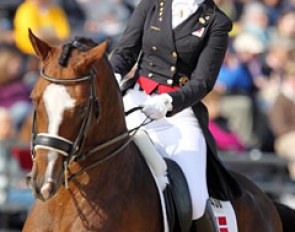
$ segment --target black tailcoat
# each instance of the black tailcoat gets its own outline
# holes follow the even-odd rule
[[[173,110],[166,116],[170,116],[181,111],[187,107],[192,107],[203,131],[208,145],[208,151],[215,155],[208,155],[208,160],[213,158],[213,162],[208,162],[207,173],[209,188],[209,193],[223,199],[227,199],[238,194],[239,189],[232,177],[225,171],[223,166],[217,164],[216,160],[217,154],[216,144],[211,134],[208,129],[208,113],[206,108],[201,101],[213,88],[225,55],[228,43],[228,34],[232,27],[230,19],[216,6],[212,0],[206,0],[201,4],[196,12],[175,28],[172,30],[172,0],[142,0],[135,10],[129,22],[121,40],[118,46],[113,52],[110,60],[113,67],[114,72],[125,76],[133,67],[137,62],[138,66],[135,78],[141,76],[150,78],[162,84],[170,86],[181,86],[178,90],[169,93],[173,99]],[[232,186],[230,193],[223,181],[219,181],[221,174],[228,184]],[[214,194],[213,188],[218,188],[220,193]]]

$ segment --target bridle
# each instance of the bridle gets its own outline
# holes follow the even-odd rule
[[[44,70],[41,70],[40,74],[42,78],[50,82],[65,85],[71,85],[86,81],[90,81],[90,94],[86,109],[86,113],[83,118],[79,132],[75,140],[71,141],[63,137],[49,134],[50,133],[37,133],[36,128],[36,111],[34,109],[32,131],[32,141],[31,148],[33,161],[37,149],[44,149],[56,151],[66,157],[64,164],[65,168],[65,186],[68,187],[68,182],[77,176],[99,164],[115,156],[129,144],[132,139],[129,135],[128,131],[116,136],[110,140],[98,145],[86,152],[82,152],[83,147],[87,136],[92,118],[93,110],[95,113],[96,120],[98,120],[100,112],[100,104],[97,97],[94,84],[95,70],[92,68],[90,74],[85,76],[74,78],[60,79],[56,77],[52,77],[45,74]],[[69,166],[69,164],[72,160],[79,161],[101,150],[114,144],[119,141],[126,139],[129,138],[122,145],[111,153],[97,160],[88,167],[84,168],[68,177],[67,173]]]
[[[41,148],[43,149],[54,150],[62,154],[67,157],[74,158],[78,157],[81,153],[82,148],[85,142],[86,138],[89,128],[92,116],[93,109],[95,108],[97,118],[99,117],[100,109],[100,105],[97,98],[96,93],[94,86],[93,68],[90,74],[82,77],[65,79],[59,79],[55,77],[51,77],[45,74],[43,68],[40,73],[41,77],[49,82],[54,83],[65,85],[71,85],[86,81],[90,81],[90,94],[86,108],[86,113],[83,118],[81,124],[80,129],[75,140],[74,141],[70,141],[60,136],[53,135],[46,133],[36,133],[36,111],[34,111],[32,131],[32,155],[34,159],[35,154],[35,150]]]

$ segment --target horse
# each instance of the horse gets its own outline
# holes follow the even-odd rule
[[[23,228],[23,232],[69,232],[73,231],[122,232],[163,232],[163,217],[158,190],[150,170],[126,128],[122,95],[107,57],[106,52],[108,41],[103,42],[98,45],[87,42],[75,41],[70,46],[64,45],[53,47],[36,36],[29,29],[29,37],[35,52],[42,62],[42,67],[39,78],[36,83],[31,94],[32,101],[34,105],[34,116],[32,130],[32,145],[33,167],[28,182],[32,189],[36,200],[29,213]],[[243,195],[232,202],[236,215],[239,232],[282,232],[282,225],[280,217],[274,204],[256,185],[246,178],[236,173],[231,173],[241,185]],[[170,228],[171,232],[176,230]]]

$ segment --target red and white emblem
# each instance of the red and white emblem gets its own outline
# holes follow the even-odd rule
[[[221,201],[216,199],[210,198],[211,205],[215,216],[217,227],[218,225],[219,231],[220,232],[238,232],[237,223],[235,212],[233,208],[231,203],[228,201]]]
[[[192,35],[199,37],[202,37],[203,33],[204,33],[205,29],[206,28],[202,27],[197,30],[193,32],[192,31]]]
[[[219,227],[219,232],[229,232],[227,222],[227,218],[224,216],[220,216],[216,218],[218,227]]]

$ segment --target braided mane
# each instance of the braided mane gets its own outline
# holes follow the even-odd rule
[[[75,48],[79,49],[81,51],[85,52],[94,47],[98,45],[98,43],[89,38],[84,37],[80,37],[76,36],[73,41],[66,43],[63,47],[63,49],[59,58],[59,64],[64,67],[66,67],[72,51]]]

